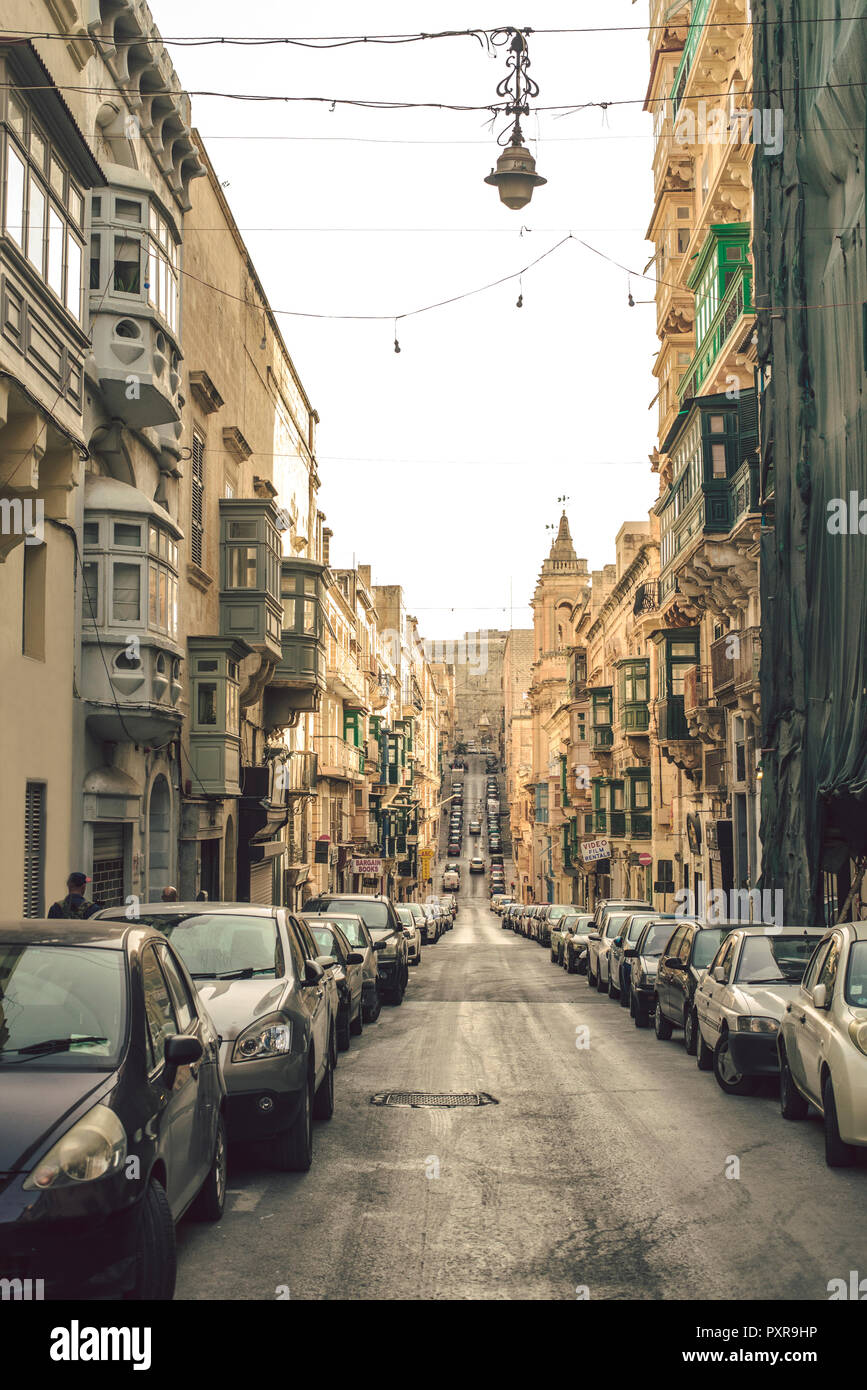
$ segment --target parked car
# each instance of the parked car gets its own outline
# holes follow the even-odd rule
[[[657,970],[654,1027],[657,1038],[661,1041],[669,1039],[674,1028],[684,1028],[686,1048],[694,1054],[698,1036],[692,1028],[693,1001],[696,989],[721,943],[729,933],[733,924],[706,926],[694,920],[681,920],[661,956]]]
[[[562,966],[565,952],[565,934],[567,926],[577,915],[574,908],[566,905],[562,913],[558,913],[553,919],[549,919],[548,928],[550,952],[550,958],[552,962]]]
[[[317,916],[316,920],[336,924],[344,934],[353,951],[360,952],[362,959],[363,1023],[371,1024],[377,1021],[381,1011],[381,1000],[379,992],[377,957],[372,938],[360,915],[340,912],[323,917]]]
[[[470,858],[469,870],[471,874],[484,873],[485,869],[485,861],[481,856],[477,855]]]
[[[438,903],[434,909],[438,916],[440,925],[441,933],[449,931],[453,928],[453,917],[448,904],[444,903]]]
[[[219,1036],[180,957],[149,924],[90,920],[22,921],[0,927],[0,1115],[0,1274],[5,1279],[43,1277],[49,1298],[76,1298],[122,1294],[139,1299],[167,1300],[173,1297],[176,1270],[175,1223],[188,1211],[199,1219],[219,1220],[226,1192],[225,1087],[219,1063]],[[129,1181],[131,1159],[138,1165],[137,1181]]]
[[[461,853],[461,846],[460,841],[450,840],[447,848],[447,852],[450,857],[458,857]]]
[[[553,923],[569,913],[569,905],[551,903],[546,905],[540,919],[539,943],[543,946],[550,946],[551,938],[551,928]]]
[[[425,920],[422,930],[422,939],[425,944],[432,945],[436,944],[441,934],[441,930],[439,920],[431,904],[426,903],[421,905]]]
[[[161,930],[185,965],[219,1033],[221,1063],[227,1091],[226,1114],[228,1142],[259,1141],[267,1145],[273,1165],[281,1170],[304,1171],[311,1167],[313,1148],[312,1119],[330,1120],[334,1106],[333,1072],[337,1054],[336,1011],[317,957],[321,954],[307,926],[283,908],[262,905],[197,902],[139,905],[137,922]],[[101,919],[119,915],[121,907],[100,911]]]
[[[781,1077],[780,1098],[782,1115],[789,1121],[804,1119],[809,1102],[823,1115],[826,1163],[833,1168],[854,1164],[858,1149],[867,1146],[867,921],[841,923],[823,936],[810,961],[797,995],[784,1013],[778,1039]]]
[[[689,1021],[690,1034],[698,1033],[697,1042],[705,1062],[711,1057],[714,1074],[722,1090],[729,1094],[751,1094],[758,1076],[778,1074],[779,1066],[777,1035],[786,1007],[796,999],[804,973],[824,929],[772,928],[758,925],[732,930],[721,945],[694,995],[694,1015]]]
[[[621,931],[612,942],[609,958],[608,979],[608,989],[609,997],[618,999],[622,1007],[629,1007],[629,978],[631,971],[631,961],[625,957],[626,950],[635,944],[644,926],[660,914],[640,912],[629,915],[624,923]],[[673,925],[676,919],[672,919]]]
[[[338,1008],[336,1018],[337,1044],[339,1051],[349,1050],[351,1036],[360,1036],[363,1029],[363,967],[364,959],[361,953],[354,951],[337,923],[312,917],[308,920],[302,916],[301,920],[306,920],[320,953],[320,962],[325,969],[322,957],[333,957],[336,962],[335,968],[338,990]]]
[[[568,973],[586,973],[587,957],[588,937],[593,928],[593,916],[585,911],[569,915],[561,924],[559,928],[563,935],[563,964]]]
[[[650,918],[633,947],[628,947],[624,952],[624,962],[630,965],[630,978],[629,1011],[637,1028],[646,1028],[656,1007],[656,978],[659,961],[674,932],[683,919],[670,914]]]
[[[408,980],[408,960],[407,943],[393,903],[390,899],[377,895],[324,893],[309,900],[304,907],[305,913],[327,914],[341,911],[360,914],[372,937],[377,957],[380,993],[390,1004],[401,1005]]]
[[[417,965],[421,963],[421,930],[408,904],[400,904],[397,908],[398,917],[404,927],[408,951],[408,962],[410,966]]]
[[[594,912],[594,921],[600,930],[604,929],[607,916],[614,911],[633,911],[643,909],[649,912],[653,911],[653,905],[645,901],[634,899],[608,899],[599,901],[596,905]]]
[[[614,938],[619,935],[622,928],[630,913],[626,911],[611,911],[604,916],[604,923],[601,927],[594,924],[594,930],[588,934],[588,951],[587,982],[589,987],[595,986],[600,993],[607,989],[609,952]]]

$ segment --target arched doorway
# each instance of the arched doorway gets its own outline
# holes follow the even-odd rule
[[[224,846],[223,895],[223,901],[233,903],[236,899],[236,877],[237,841],[234,817],[228,816],[226,823]]]
[[[167,779],[160,774],[152,784],[149,803],[148,822],[148,865],[147,888],[149,900],[153,901],[159,898],[163,889],[171,882],[171,796]]]

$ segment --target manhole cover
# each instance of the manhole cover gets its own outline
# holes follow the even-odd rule
[[[430,1093],[406,1091],[380,1092],[371,1097],[371,1104],[381,1106],[419,1108],[441,1108],[473,1107],[500,1103],[488,1093]]]

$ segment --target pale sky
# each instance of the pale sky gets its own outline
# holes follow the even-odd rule
[[[389,316],[461,293],[518,270],[571,233],[640,273],[653,251],[644,237],[652,206],[651,119],[641,108],[649,74],[646,26],[631,32],[530,36],[529,50],[541,105],[628,100],[631,105],[530,117],[523,126],[540,173],[548,179],[523,212],[508,211],[485,180],[499,152],[485,112],[377,111],[301,103],[247,103],[194,95],[193,113],[311,401],[319,413],[320,505],[333,532],[332,564],[370,563],[376,583],[400,583],[425,637],[454,637],[466,630],[530,625],[529,601],[565,495],[576,551],[595,569],[614,560],[614,538],[622,520],[645,516],[658,491],[646,457],[655,443],[654,306],[627,302],[653,299],[653,283],[633,279],[572,240],[518,281],[398,324],[401,353],[394,354],[394,323],[292,318],[278,311]],[[320,51],[296,47],[168,46],[185,89],[479,105],[497,100],[495,87],[505,74],[505,48],[491,56],[470,37],[389,46],[363,45]],[[151,0],[162,35],[352,35],[495,27],[510,17],[489,0],[292,4]],[[609,25],[647,26],[645,0],[525,0],[512,21],[535,29]]]

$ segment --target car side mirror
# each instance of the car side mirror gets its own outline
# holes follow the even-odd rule
[[[364,963],[364,955],[357,951],[351,951],[347,957],[347,963],[351,965],[360,965]]]
[[[614,945],[619,947],[622,943],[622,937],[619,936],[614,939],[613,944]]]
[[[305,960],[305,971],[304,986],[314,987],[320,985],[324,977],[324,972],[322,967],[316,960]]]
[[[678,969],[682,968],[682,963],[679,957],[675,956],[671,956],[666,958],[664,963],[667,968],[672,969]]]
[[[588,940],[597,941],[601,939],[600,934],[595,931],[588,934]]]
[[[374,940],[372,944],[374,952],[384,950],[387,944],[385,940]]]
[[[199,1038],[189,1035],[178,1034],[168,1037],[165,1042],[164,1051],[164,1060],[165,1064],[163,1082],[169,1089],[174,1083],[177,1071],[180,1067],[192,1065],[203,1057],[203,1047]]]
[[[721,966],[716,966],[713,971],[713,979],[717,982],[722,984],[726,983],[726,977],[724,968]]]
[[[628,949],[624,951],[624,959],[631,959],[637,957],[638,951],[634,949]]]
[[[828,995],[827,986],[823,984],[818,984],[813,988],[811,996],[813,1005],[818,1009],[824,1009],[828,1007]]]
[[[321,968],[323,972],[339,964],[335,956],[329,955],[321,955],[316,958],[316,962]]]

